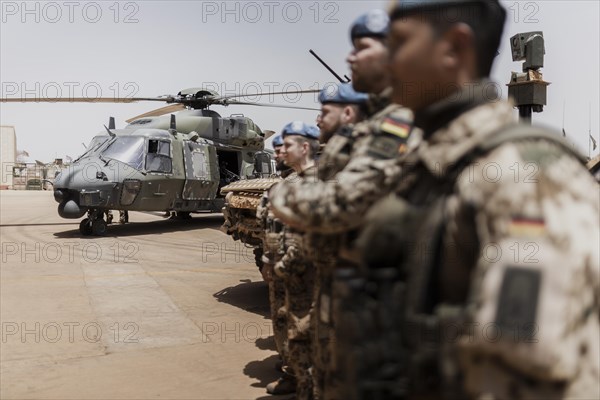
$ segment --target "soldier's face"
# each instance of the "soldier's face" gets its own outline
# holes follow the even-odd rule
[[[389,79],[387,66],[389,57],[387,48],[381,40],[366,37],[355,39],[353,43],[354,48],[347,58],[352,74],[352,85],[356,91],[368,93],[374,93],[378,92],[386,87]]]
[[[320,141],[322,143],[326,143],[337,130],[341,127],[341,123],[344,107],[340,105],[334,104],[324,104],[321,108],[321,118],[319,126],[321,132]]]
[[[448,50],[444,39],[437,38],[431,25],[425,20],[417,16],[407,16],[396,20],[392,22],[388,43],[390,58],[390,66],[391,84],[393,88],[393,101],[416,111],[421,109],[446,96],[444,88],[448,89],[443,64]]]
[[[316,118],[315,122],[316,122],[317,127],[321,128],[322,115],[320,113]]]
[[[294,136],[288,136],[284,138],[284,142],[281,153],[285,164],[289,167],[299,166],[307,155],[308,148],[304,145],[307,143],[303,143]]]
[[[274,148],[274,157],[276,164],[276,168],[279,170],[283,169],[285,166],[283,158],[281,151],[283,146],[277,146],[275,147]]]

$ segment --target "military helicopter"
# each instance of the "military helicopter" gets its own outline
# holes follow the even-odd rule
[[[191,212],[220,212],[225,202],[219,188],[237,180],[269,176],[273,173],[271,154],[264,149],[264,133],[250,118],[239,114],[223,117],[208,107],[215,105],[247,105],[319,111],[313,108],[243,102],[234,99],[258,94],[221,97],[217,92],[200,88],[181,90],[176,96],[149,98],[47,99],[0,99],[3,102],[91,102],[111,102],[124,103],[140,101],[159,101],[171,104],[128,120],[129,125],[122,129],[115,129],[114,118],[110,117],[109,126],[93,138],[83,154],[54,179],[54,198],[59,203],[58,212],[61,217],[71,219],[85,218],[80,222],[79,229],[82,235],[104,235],[108,229],[105,217],[110,210],[174,212],[179,218],[189,218]],[[271,95],[303,93],[316,93],[316,89],[307,91],[267,93]],[[177,115],[165,115],[178,111]]]

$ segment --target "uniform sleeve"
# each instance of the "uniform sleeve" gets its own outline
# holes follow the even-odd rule
[[[458,179],[456,194],[447,202],[447,222],[444,247],[453,258],[460,271],[461,263],[474,258],[474,268],[469,273],[467,316],[469,327],[458,344],[458,356],[468,392],[476,397],[488,392],[495,398],[547,396],[560,388],[567,397],[598,398],[599,348],[600,337],[599,330],[600,267],[599,188],[590,175],[577,160],[548,142],[528,141],[502,146],[464,171]],[[466,237],[473,237],[478,249],[477,253],[461,254],[461,248],[451,244],[464,242]],[[524,382],[537,382],[537,386],[528,385]]]
[[[342,171],[338,173],[333,180],[325,181],[320,181],[313,179],[302,181],[298,180],[283,182],[272,189],[270,195],[272,209],[275,215],[285,223],[298,229],[319,233],[334,233],[346,231],[361,225],[365,214],[369,207],[378,199],[389,193],[391,180],[400,171],[394,158],[388,158],[370,151],[373,145],[373,137],[363,137],[356,144],[356,148],[350,161]]]

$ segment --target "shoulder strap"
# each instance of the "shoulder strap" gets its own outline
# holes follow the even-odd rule
[[[543,140],[551,142],[561,147],[564,152],[569,154],[578,160],[584,167],[586,162],[585,157],[572,147],[558,132],[545,128],[535,126],[520,124],[512,124],[501,128],[491,135],[487,136],[486,140],[477,143],[472,147],[467,149],[454,166],[448,173],[449,176],[457,177],[463,169],[473,162],[476,159],[488,154],[505,143],[526,140]]]
[[[567,153],[569,153],[585,165],[585,157],[576,150],[556,131],[541,127],[519,124],[513,124],[505,127],[491,137],[490,140],[481,143],[479,147],[486,153],[487,153],[504,143],[512,141],[538,139],[550,141],[559,146]]]

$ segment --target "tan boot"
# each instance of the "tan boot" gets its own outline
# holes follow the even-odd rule
[[[267,393],[274,395],[281,395],[293,393],[296,391],[296,381],[294,377],[285,373],[281,378],[276,381],[269,383],[266,388]]]

